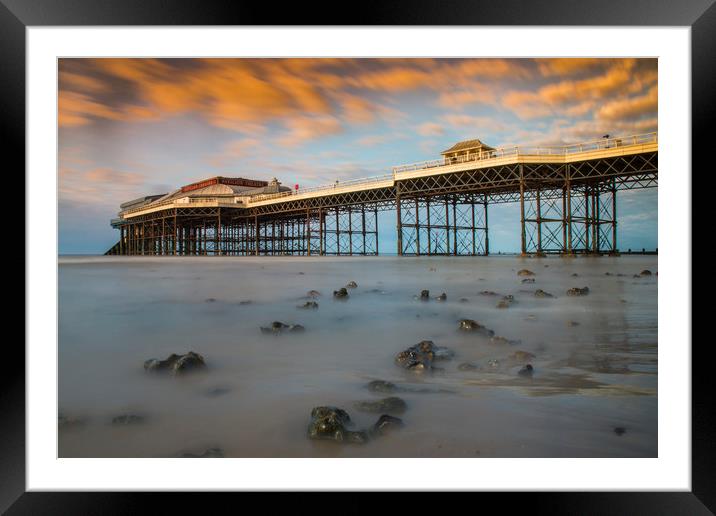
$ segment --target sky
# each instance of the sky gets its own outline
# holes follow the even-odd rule
[[[146,195],[165,193],[192,182],[217,175],[268,180],[275,177],[285,185],[311,186],[388,173],[397,165],[435,159],[455,142],[476,138],[494,147],[520,145],[558,145],[599,139],[603,135],[624,136],[657,131],[657,59],[618,58],[490,59],[344,59],[332,58],[278,59],[81,59],[59,59],[58,110],[59,254],[101,254],[114,244],[120,235],[109,224],[122,202]],[[619,248],[657,248],[657,189],[618,192]],[[490,207],[490,251],[519,251],[519,208],[517,204]],[[395,252],[395,216],[391,212],[381,215],[381,252]]]

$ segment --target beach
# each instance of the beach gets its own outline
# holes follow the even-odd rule
[[[59,257],[58,410],[70,424],[59,424],[59,457],[175,457],[218,449],[226,457],[657,457],[658,256],[524,258],[519,256],[451,257]],[[394,395],[404,399],[403,428],[363,444],[311,440],[306,436],[312,407],[333,405],[349,412],[354,431],[372,426],[380,414],[360,411],[355,404]],[[426,339],[451,349],[453,358],[435,363],[436,371],[406,371],[393,361],[398,353]],[[192,351],[202,355],[207,370],[185,375],[155,374],[144,371],[144,361]],[[458,330],[462,319],[475,320],[506,340]],[[394,394],[373,393],[366,386],[375,379],[391,382],[401,389]],[[305,327],[304,332],[261,333],[275,321]],[[141,423],[113,425],[112,418],[128,414],[141,416]],[[332,292],[355,280],[346,301],[335,300]],[[568,296],[567,289],[589,287],[588,295]],[[506,309],[496,306],[506,294],[515,298]],[[512,358],[517,350],[534,356],[522,361]],[[531,376],[518,374],[527,362],[534,368]],[[310,300],[318,302],[318,309],[298,308]],[[419,300],[421,290],[430,290],[430,301]],[[538,288],[554,297],[535,297]],[[310,289],[321,294],[308,299]],[[526,268],[534,275],[517,275]]]

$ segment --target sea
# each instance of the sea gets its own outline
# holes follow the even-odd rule
[[[658,350],[657,301],[658,255],[526,258],[518,256],[462,257],[59,257],[58,400],[58,452],[60,457],[511,457],[657,457],[658,445],[657,410]],[[340,407],[350,415],[347,430],[368,430],[383,413],[399,417],[403,426],[360,443],[308,439],[312,408],[320,406]],[[452,351],[452,358],[432,362],[435,367],[421,372],[403,369],[394,360],[398,353],[426,339]],[[203,356],[206,368],[180,375],[145,371],[145,361],[193,351]],[[402,398],[405,410],[396,412],[365,412],[366,404],[391,396]],[[275,322],[305,328],[303,332],[261,332]],[[395,393],[373,392],[367,385],[376,380],[393,383]],[[465,332],[458,327],[467,318],[494,332]],[[333,292],[355,281],[346,300],[334,299]],[[588,287],[587,295],[567,296],[568,289]],[[504,296],[513,296],[504,309],[497,306]],[[300,308],[308,301],[316,301],[318,308]],[[429,290],[429,301],[419,299],[422,290]],[[553,297],[536,297],[537,288]]]

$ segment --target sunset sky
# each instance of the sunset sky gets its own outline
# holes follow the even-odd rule
[[[597,139],[606,134],[620,136],[657,131],[657,59],[307,59],[59,59],[59,250],[61,254],[102,253],[118,240],[118,232],[108,225],[120,203],[143,195],[165,193],[187,183],[216,175],[262,179],[276,177],[287,186],[308,186],[389,173],[393,165],[438,158],[440,152],[460,140],[478,138],[492,146],[547,144],[552,145]],[[619,248],[657,247],[657,190],[619,192]],[[490,209],[490,243],[494,252],[519,250],[519,206],[501,205]],[[381,241],[381,252],[395,252],[394,238]],[[394,230],[393,214],[381,217],[381,226]]]

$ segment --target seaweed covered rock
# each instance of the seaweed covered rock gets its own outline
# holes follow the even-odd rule
[[[346,428],[352,425],[350,417],[345,410],[330,406],[318,406],[311,411],[311,421],[308,427],[308,438],[316,440],[330,440],[343,443],[349,443],[364,444],[372,438],[380,437],[402,427],[403,423],[401,419],[387,414],[382,414],[376,422],[369,429],[356,431]]]
[[[473,332],[482,334],[488,336],[493,336],[494,332],[477,322],[473,320],[469,319],[463,319],[459,321],[459,330],[466,332]]]
[[[584,296],[589,294],[589,288],[585,286],[585,287],[581,288],[577,287],[571,288],[565,293],[569,296]]]
[[[268,334],[279,335],[285,333],[297,333],[305,331],[305,328],[301,325],[297,324],[293,325],[286,324],[279,321],[274,321],[270,327],[260,327],[261,332],[264,334]]]
[[[522,269],[517,272],[518,277],[519,276],[534,276],[535,274],[534,272],[527,269]]]
[[[369,432],[371,437],[376,437],[386,435],[404,426],[403,421],[399,418],[385,414],[384,414],[379,417],[377,422],[373,425]]]
[[[174,375],[182,374],[191,371],[203,369],[207,366],[203,357],[197,353],[191,351],[184,355],[172,354],[166,360],[151,359],[144,361],[144,369],[149,372],[168,372]]]
[[[554,297],[553,295],[541,289],[537,289],[534,294],[535,297],[540,298],[550,298]]]
[[[348,290],[344,287],[343,287],[338,290],[333,292],[333,294],[334,298],[342,300],[345,300],[349,298]]]
[[[349,414],[344,410],[336,407],[328,406],[320,406],[312,409],[311,414],[311,421],[308,427],[308,438],[318,440],[331,440],[340,442],[365,443],[369,437],[367,432],[363,431],[352,431],[346,427],[352,424]]]
[[[397,392],[401,389],[398,386],[391,382],[382,380],[374,380],[370,382],[366,386],[370,391],[374,392],[389,393]]]
[[[406,349],[397,354],[395,358],[395,363],[405,369],[413,371],[428,371],[433,369],[433,362],[437,360],[445,360],[454,357],[454,352],[446,347],[436,346],[432,341],[424,340],[417,344]]]

